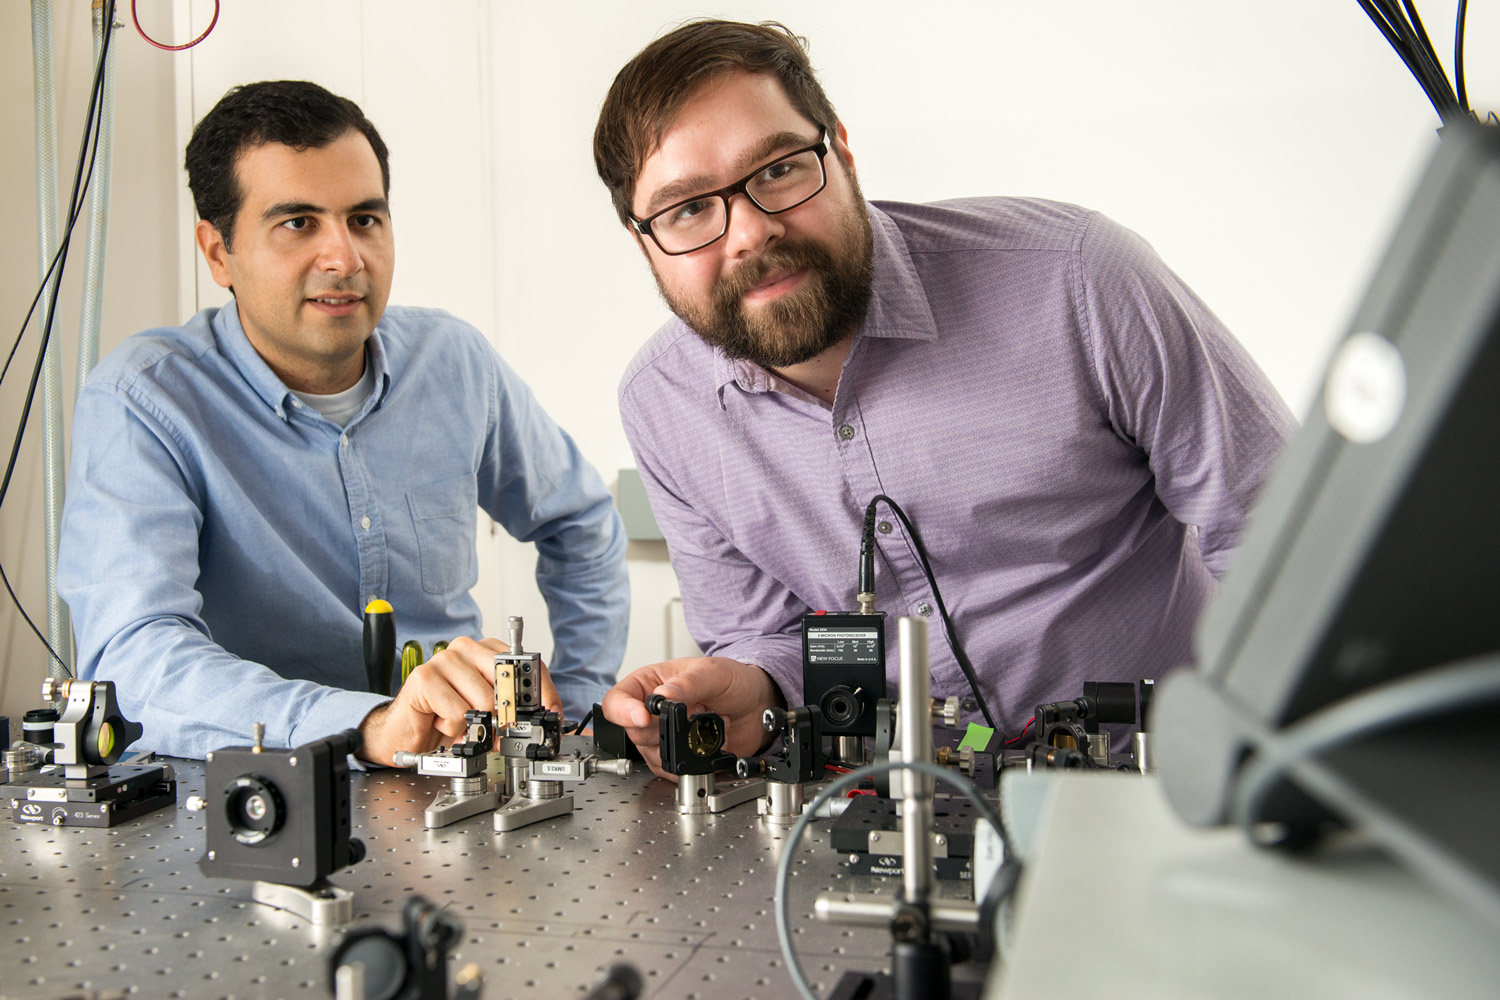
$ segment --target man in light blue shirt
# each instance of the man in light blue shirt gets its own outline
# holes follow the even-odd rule
[[[235,293],[231,306],[203,311],[184,327],[151,330],[130,339],[101,363],[78,400],[58,578],[77,632],[79,676],[115,680],[124,713],[145,725],[144,746],[190,758],[248,739],[253,722],[265,722],[267,744],[289,747],[357,726],[369,761],[388,764],[396,750],[426,751],[462,735],[464,711],[493,705],[493,655],[507,647],[482,633],[479,609],[469,592],[477,579],[476,506],[538,552],[537,581],[547,601],[557,651],[542,701],[575,717],[610,686],[623,656],[628,608],[624,533],[605,487],[575,446],[476,330],[442,311],[386,307],[394,262],[387,147],[356,105],[307,82],[273,82],[235,88],[198,125],[186,152],[189,181],[200,216],[195,235],[216,282]],[[363,608],[378,597],[394,605],[399,641],[453,642],[412,674],[393,700],[368,692],[361,649]]]

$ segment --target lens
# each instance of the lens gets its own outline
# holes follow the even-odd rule
[[[714,714],[704,713],[693,717],[689,722],[687,734],[688,749],[696,756],[705,757],[713,755],[722,747],[724,740],[724,728],[721,718]]]
[[[852,724],[861,714],[861,704],[854,692],[845,686],[838,686],[829,690],[823,698],[821,708],[828,723],[835,726],[846,726]]]
[[[796,206],[821,190],[824,183],[824,177],[821,160],[813,151],[805,151],[770,164],[747,183],[747,191],[766,212],[780,212]]]
[[[372,931],[347,938],[336,952],[332,963],[335,973],[338,968],[357,964],[364,967],[364,992],[362,1000],[391,1000],[400,995],[411,970],[402,941],[383,931]]]
[[[726,218],[726,206],[723,197],[715,195],[680,204],[651,222],[652,231],[665,250],[673,253],[691,251],[714,241],[725,232]]]
[[[252,776],[243,775],[233,780],[226,788],[225,816],[233,836],[240,843],[249,846],[259,845],[276,833],[285,822],[284,807],[279,791],[275,785]]]

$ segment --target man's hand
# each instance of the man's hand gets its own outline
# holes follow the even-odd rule
[[[506,643],[490,638],[476,640],[462,636],[413,671],[400,688],[394,700],[373,710],[359,727],[365,744],[358,756],[373,763],[391,765],[395,751],[425,753],[461,739],[465,733],[464,714],[471,709],[492,710],[494,703],[494,654],[510,651]],[[561,700],[544,665],[541,670],[541,693],[543,706],[561,713]]]
[[[690,715],[706,711],[721,715],[727,727],[725,748],[741,757],[760,752],[769,738],[761,723],[765,709],[784,704],[781,693],[768,674],[759,667],[724,657],[687,657],[641,667],[625,677],[606,694],[602,706],[605,718],[625,728],[653,772],[674,782],[678,779],[660,769],[659,719],[648,712],[643,701],[654,692],[686,704]]]

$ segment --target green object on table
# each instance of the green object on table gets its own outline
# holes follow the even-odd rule
[[[402,645],[401,662],[401,680],[403,685],[414,670],[425,661],[425,657],[422,645],[416,640],[409,640]]]
[[[991,728],[972,723],[968,727],[965,735],[959,746],[960,750],[967,747],[974,749],[977,753],[985,750],[993,738],[995,731]]]

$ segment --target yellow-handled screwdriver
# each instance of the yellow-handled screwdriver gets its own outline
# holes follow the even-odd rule
[[[409,640],[402,645],[400,677],[403,684],[407,681],[413,671],[425,661],[424,651],[421,643],[416,640]]]
[[[368,684],[371,691],[387,697],[391,694],[391,678],[396,656],[396,630],[393,608],[386,600],[375,599],[365,607],[363,623],[363,654]]]

